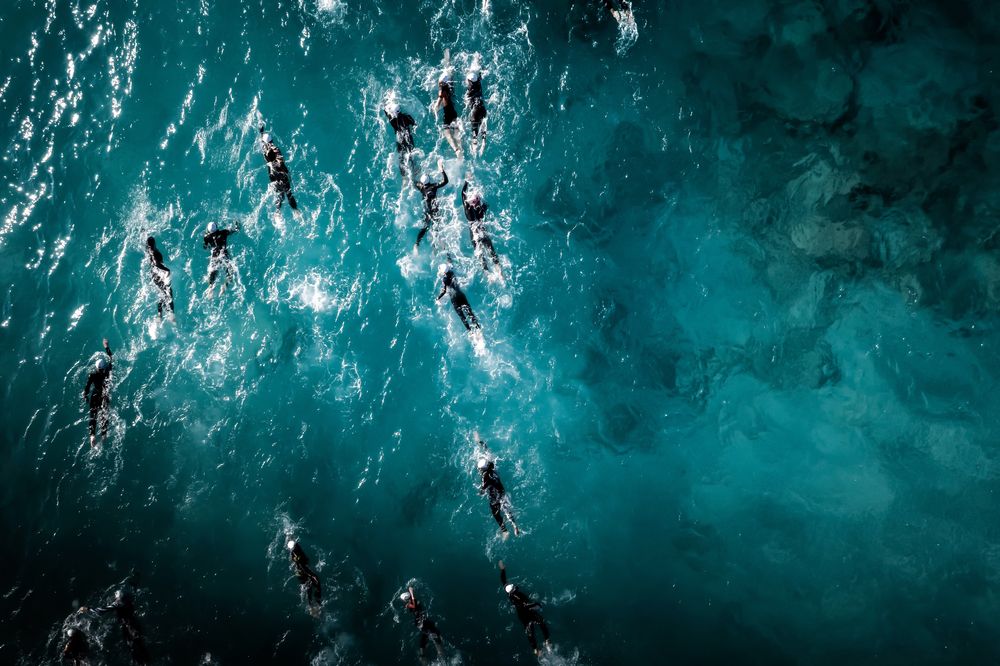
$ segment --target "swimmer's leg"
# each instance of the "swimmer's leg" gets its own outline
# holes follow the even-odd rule
[[[495,499],[490,499],[490,510],[501,531],[506,532],[507,531],[505,526],[503,516],[501,510],[501,505],[499,500]]]
[[[96,448],[97,415],[99,410],[99,406],[92,404],[90,405],[89,420],[89,437],[92,448]]]
[[[297,210],[297,203],[292,193],[289,191],[287,195],[289,205],[293,210]]]
[[[418,233],[415,243],[414,248],[415,253],[418,248],[425,235],[428,233],[431,226],[431,221],[429,217],[425,217],[423,226]]]

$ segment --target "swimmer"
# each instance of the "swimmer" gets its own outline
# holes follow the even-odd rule
[[[232,277],[232,262],[228,249],[228,236],[239,231],[238,224],[232,229],[219,229],[217,222],[211,222],[207,225],[206,234],[203,239],[203,245],[205,249],[211,248],[211,254],[209,263],[208,286],[206,290],[206,295],[211,297],[220,265],[226,270],[226,279],[221,288],[220,292],[224,292]]]
[[[422,194],[424,206],[423,226],[419,232],[414,245],[414,253],[417,253],[421,241],[430,229],[434,221],[439,218],[437,196],[437,190],[448,184],[449,180],[443,166],[443,161],[439,161],[438,166],[442,176],[442,181],[438,183],[431,183],[427,174],[422,174],[419,181],[414,183],[414,187]]]
[[[437,109],[441,108],[443,112],[442,119],[442,133],[455,152],[456,156],[461,160],[462,156],[461,144],[458,138],[459,124],[459,116],[454,101],[454,87],[450,65],[442,73],[438,82],[438,95],[432,106],[432,111],[436,114]]]
[[[501,583],[508,598],[525,630],[529,643],[537,656],[541,656],[542,652],[539,648],[535,635],[535,626],[541,630],[546,650],[551,651],[550,633],[547,625],[540,611],[541,604],[533,601],[515,585],[508,583],[504,564],[502,559],[499,564]]]
[[[513,518],[511,505],[495,467],[495,462],[488,454],[488,450],[485,443],[479,437],[478,432],[473,434],[483,451],[477,462],[477,468],[483,478],[478,494],[487,496],[491,512],[498,525],[504,539],[508,539],[509,533],[504,521],[504,515],[512,526],[515,536],[520,536],[520,531]]]
[[[400,595],[400,600],[405,604],[405,608],[412,613],[415,625],[420,632],[419,647],[419,654],[422,662],[425,662],[425,651],[428,641],[432,641],[436,647],[439,658],[443,656],[443,645],[441,635],[434,622],[428,616],[420,602],[416,599],[413,587],[409,587],[407,592]]]
[[[319,576],[309,567],[309,560],[301,546],[297,541],[290,539],[286,544],[289,551],[290,558],[301,587],[305,589],[308,603],[317,606],[321,603],[322,588]]]
[[[297,210],[297,203],[292,193],[290,175],[282,153],[272,141],[271,135],[264,130],[264,125],[259,125],[261,147],[268,170],[269,180],[274,187],[276,208],[280,210],[284,199],[287,198],[289,205],[293,210]]]
[[[71,628],[66,631],[67,640],[63,648],[61,655],[62,660],[70,663],[74,666],[83,666],[89,653],[89,643],[86,636],[81,629]]]
[[[98,421],[100,418],[101,424],[102,439],[106,439],[108,426],[110,402],[110,380],[112,369],[112,352],[106,337],[103,341],[103,345],[107,358],[103,357],[98,358],[95,363],[95,368],[89,375],[83,393],[84,400],[89,402],[89,424],[90,444],[92,448],[97,448],[96,437]]]
[[[146,241],[146,254],[151,266],[151,274],[154,285],[159,292],[158,301],[158,314],[162,320],[165,304],[169,309],[168,316],[173,322],[174,318],[174,302],[169,268],[163,263],[163,257],[156,245],[155,240],[151,235]]]
[[[484,102],[482,87],[482,73],[477,57],[466,73],[466,103],[468,110],[472,132],[471,145],[472,156],[481,156],[485,147],[486,123],[487,113]]]
[[[626,21],[632,18],[631,6],[628,0],[604,0],[604,4],[615,19],[620,23],[624,20]]]
[[[442,290],[436,300],[440,301],[446,294],[450,296],[451,303],[466,329],[471,331],[473,328],[479,330],[480,326],[472,310],[467,298],[461,288],[449,264],[442,264],[439,269],[439,274],[442,279]]]
[[[395,133],[396,145],[399,161],[399,169],[404,178],[408,177],[411,171],[411,162],[412,154],[415,148],[412,131],[416,124],[412,116],[401,112],[399,103],[391,101],[385,105],[383,110],[389,122]]]
[[[114,601],[107,606],[91,609],[82,606],[78,612],[100,615],[114,613],[121,628],[123,639],[129,647],[134,664],[149,664],[149,657],[144,643],[141,626],[138,621],[135,605],[131,594],[119,588],[115,593]]]
[[[479,256],[484,272],[490,272],[490,266],[487,260],[487,253],[491,259],[502,281],[503,275],[500,260],[490,238],[487,233],[484,219],[488,206],[483,200],[481,194],[478,190],[470,190],[468,175],[461,192],[464,210],[469,224],[470,234],[475,254]]]

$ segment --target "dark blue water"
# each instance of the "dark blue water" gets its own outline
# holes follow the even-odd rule
[[[997,85],[1000,15],[996,3],[877,0],[641,2],[620,26],[600,2],[312,0],[139,3],[11,0],[0,11],[0,120],[5,183],[0,192],[0,531],[0,664],[57,664],[67,627],[88,632],[94,665],[130,663],[114,619],[75,614],[77,607],[106,605],[129,572],[149,651],[155,664],[417,664],[417,632],[397,597],[412,584],[445,636],[447,664],[531,664],[535,659],[498,583],[497,560],[543,606],[555,643],[548,664],[696,664],[993,663],[1000,661],[1000,529],[995,510],[1000,482],[1000,334],[1000,90]],[[459,78],[478,53],[489,115],[485,154],[457,159],[430,111],[446,49]],[[416,118],[417,167],[443,162],[452,182],[439,193],[443,217],[418,255],[410,251],[421,221],[421,196],[401,180],[382,104],[391,96]],[[482,190],[506,280],[487,280],[473,254],[458,192],[467,172]],[[109,438],[92,453],[81,391],[106,336],[115,352]],[[503,541],[477,488],[475,430],[489,443],[524,535]],[[275,213],[256,136],[263,120],[286,156],[302,215]],[[226,294],[206,297],[205,225],[241,226],[230,242],[236,274]],[[154,234],[174,279],[177,324],[160,325],[142,244]],[[288,536],[299,538],[324,584],[323,608],[310,615],[283,548]],[[471,337],[438,293],[438,267],[448,255],[483,328]]]

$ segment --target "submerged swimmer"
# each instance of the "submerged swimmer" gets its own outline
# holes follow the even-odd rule
[[[470,124],[472,130],[471,149],[473,156],[481,156],[485,146],[486,124],[487,113],[484,102],[482,87],[482,73],[477,59],[470,67],[466,74],[466,104],[469,112]]]
[[[286,543],[290,558],[301,587],[305,589],[309,605],[315,604],[318,606],[321,602],[322,588],[319,576],[309,567],[309,560],[301,546],[297,541],[291,539]]]
[[[459,158],[463,156],[460,142],[458,138],[459,124],[459,115],[454,102],[454,86],[451,73],[451,68],[447,67],[442,73],[438,83],[438,95],[431,109],[436,113],[437,109],[441,108],[443,112],[442,119],[442,133]]]
[[[541,630],[547,650],[551,651],[550,633],[547,625],[540,611],[541,604],[533,601],[515,585],[508,583],[504,564],[501,559],[499,566],[501,583],[508,598],[525,630],[530,645],[537,656],[541,655],[535,634],[535,626]]]
[[[74,666],[83,666],[89,653],[89,643],[86,636],[81,629],[71,628],[66,631],[67,640],[61,653],[61,660],[69,662]]]
[[[168,316],[172,321],[174,317],[174,303],[171,282],[170,271],[163,262],[163,257],[156,245],[155,240],[151,235],[146,242],[146,254],[151,266],[152,281],[158,292],[158,314],[162,318],[165,304],[169,309]]]
[[[470,190],[470,184],[466,179],[461,192],[464,211],[469,224],[470,234],[475,254],[479,255],[484,271],[489,272],[490,268],[487,258],[487,253],[501,278],[503,278],[502,269],[499,257],[487,232],[484,219],[488,207],[478,190]]]
[[[478,321],[472,310],[468,300],[461,288],[449,264],[442,264],[439,270],[442,280],[442,290],[437,298],[438,302],[447,294],[450,298],[451,303],[467,330],[480,329]]]
[[[265,132],[263,124],[259,128],[260,133],[261,147],[268,170],[270,182],[274,187],[276,208],[280,210],[284,199],[287,198],[289,205],[293,210],[297,209],[297,203],[292,193],[290,175],[282,153],[272,141],[270,134]]]
[[[414,187],[422,194],[424,206],[423,226],[419,232],[414,245],[414,253],[418,250],[421,241],[428,232],[433,224],[439,217],[437,194],[438,189],[448,184],[449,180],[443,166],[443,162],[439,161],[438,166],[442,176],[442,181],[437,183],[430,182],[428,174],[422,174],[419,181],[414,183]]]
[[[495,461],[488,454],[488,450],[485,443],[479,437],[478,433],[473,434],[483,450],[483,455],[477,460],[477,468],[483,478],[478,494],[487,496],[491,512],[505,540],[510,535],[504,521],[504,515],[512,526],[515,536],[520,536],[520,531],[513,518],[511,505],[495,467]]]
[[[232,229],[219,229],[217,222],[211,222],[207,225],[206,234],[203,239],[203,248],[211,250],[209,264],[208,287],[205,293],[211,297],[220,265],[226,271],[226,279],[220,291],[224,292],[226,287],[232,278],[232,262],[228,249],[228,236],[239,231],[238,224]]]
[[[412,116],[401,112],[399,103],[392,101],[385,105],[383,110],[395,134],[400,173],[406,178],[411,170],[411,157],[415,148],[412,131],[416,124]]]
[[[99,615],[104,615],[110,613],[114,614],[121,628],[123,639],[129,647],[133,661],[137,664],[149,664],[149,658],[144,641],[141,627],[139,623],[134,602],[131,594],[119,588],[115,593],[114,601],[107,606],[91,609],[82,606],[79,612],[84,613],[88,612]]]
[[[619,23],[623,21],[631,18],[631,7],[628,0],[604,0],[605,5],[612,15]]]
[[[428,616],[421,603],[417,599],[412,585],[407,591],[400,595],[400,600],[405,604],[405,608],[412,613],[415,625],[420,632],[420,637],[418,647],[421,660],[425,661],[425,651],[428,641],[433,641],[439,656],[443,656],[443,644],[441,635],[434,622]]]
[[[89,427],[90,443],[92,448],[97,448],[96,437],[98,419],[101,423],[102,438],[106,439],[109,419],[110,397],[110,380],[112,369],[112,352],[106,337],[103,341],[103,345],[107,358],[101,357],[96,360],[94,369],[89,375],[83,393],[84,400],[89,401]]]

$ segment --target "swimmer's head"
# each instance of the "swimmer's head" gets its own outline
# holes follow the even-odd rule
[[[213,233],[217,231],[218,229],[218,225],[217,223],[213,221],[214,222],[209,222],[207,226],[207,232],[209,233]]]
[[[77,630],[73,628],[69,628],[66,633],[67,637],[72,638],[75,634]]]
[[[287,549],[291,551],[294,550],[297,544],[295,540],[291,539],[289,539],[286,545]]]
[[[103,357],[96,360],[95,366],[98,371],[103,371],[107,369],[109,363],[107,359]]]
[[[511,594],[517,589],[515,585],[513,584],[507,584],[504,589],[507,594]]]
[[[400,111],[400,105],[394,101],[389,101],[385,106],[385,111],[390,117],[394,117],[398,115]]]
[[[429,182],[429,178],[427,174],[425,173],[421,175],[419,180],[421,184],[425,185]]]
[[[400,601],[404,602],[405,603],[409,603],[411,596],[409,592],[404,592],[399,597]]]
[[[439,84],[450,84],[452,81],[452,71],[453,71],[451,67],[447,67],[442,71],[438,80]]]
[[[146,243],[148,247],[153,248],[155,247],[155,241],[154,237],[151,236],[147,238]]]
[[[123,601],[126,597],[126,595],[124,591],[120,589],[119,589],[115,591],[115,600],[118,601]]]
[[[485,471],[489,464],[488,460],[485,458],[479,458],[477,464],[477,468],[481,471]]]
[[[261,137],[261,141],[265,144],[267,144],[271,143],[271,135],[268,133],[263,133]]]
[[[478,63],[473,63],[467,71],[466,73],[466,77],[468,81],[473,82],[479,81],[481,77],[481,71]]]

